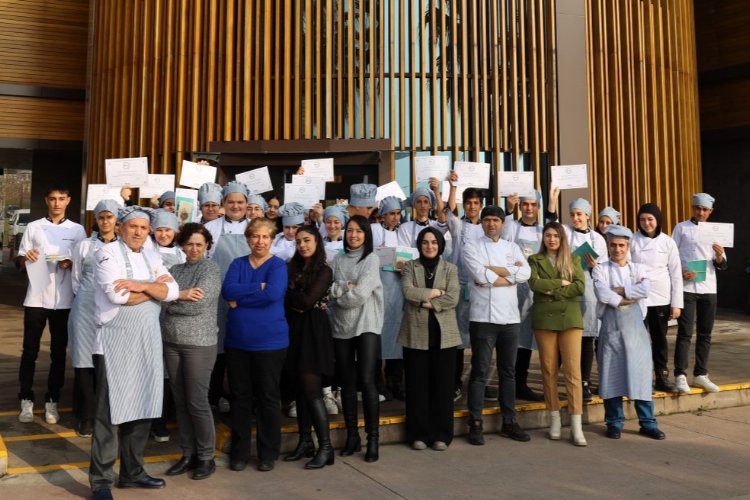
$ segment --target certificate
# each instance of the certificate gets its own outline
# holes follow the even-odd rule
[[[135,187],[140,187],[146,184],[148,179],[148,161],[146,157],[139,157],[137,158],[105,159],[105,164],[106,180],[108,185],[120,187],[124,186]]]
[[[305,176],[318,177],[323,178],[326,182],[330,182],[334,181],[334,162],[333,158],[325,158],[321,159],[310,159],[301,161],[301,166],[303,167]]]
[[[154,196],[159,196],[165,192],[174,190],[175,186],[175,174],[149,174],[148,179],[146,184],[140,187],[139,192],[140,198],[150,198]]]
[[[312,188],[318,189],[318,194],[319,200],[325,200],[325,182],[324,178],[305,175],[292,175],[292,184],[299,185],[306,185]]]
[[[560,165],[551,167],[551,183],[562,190],[567,189],[573,189],[588,188],[587,164],[580,164],[578,165]]]
[[[56,263],[48,263],[44,251],[40,249],[37,261],[35,262],[26,261],[25,265],[30,287],[34,292],[41,293],[45,290],[51,281],[51,274],[55,271],[50,272],[50,265],[56,266]]]
[[[316,186],[312,187],[305,184],[295,184],[285,183],[284,198],[285,203],[294,201],[300,203],[304,208],[309,209],[314,205],[320,201],[319,194],[319,190]]]
[[[110,199],[117,201],[122,205],[123,201],[120,194],[121,187],[113,187],[106,184],[89,184],[87,188],[86,206],[86,210],[93,211],[98,203],[103,200]]]
[[[417,156],[415,159],[415,167],[416,183],[429,181],[433,177],[441,181],[446,180],[450,172],[450,158],[447,156]]]
[[[398,247],[376,247],[372,250],[378,257],[380,261],[380,266],[383,270],[390,271],[399,271],[402,269],[405,262],[419,257],[418,250],[414,248],[397,246]]]
[[[458,182],[465,187],[473,187],[482,189],[486,189],[490,187],[490,163],[455,161],[454,164],[454,170],[458,176]]]
[[[216,167],[205,165],[200,165],[196,163],[185,160],[183,160],[179,184],[185,186],[198,189],[203,184],[209,182],[215,182],[217,169]]]
[[[447,204],[449,197],[451,185],[450,181],[442,181],[441,186],[441,199]],[[468,187],[459,182],[456,186],[456,190],[455,201],[457,205],[462,205],[463,201],[462,197],[463,195],[463,191]]]
[[[250,194],[259,194],[274,190],[271,180],[268,167],[260,168],[238,174],[236,174],[235,179],[248,187]]]
[[[197,197],[198,191],[193,189],[176,188],[176,215],[180,225],[199,220],[200,214],[200,208]]]
[[[389,196],[394,196],[402,200],[406,200],[407,198],[402,188],[397,181],[393,181],[388,183],[381,186],[377,187],[376,198],[376,202],[380,203],[379,202],[383,199]]]
[[[721,223],[699,222],[698,227],[699,237],[702,243],[711,245],[718,244],[725,248],[732,248],[734,241],[734,225],[731,223]]]
[[[507,197],[516,194],[522,196],[533,195],[535,191],[534,186],[534,172],[503,171],[498,173],[498,192],[500,197]]]

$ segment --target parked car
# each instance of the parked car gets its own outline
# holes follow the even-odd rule
[[[12,258],[14,253],[18,251],[22,237],[27,225],[31,219],[30,209],[19,209],[15,211],[11,221],[11,225],[9,246]]]

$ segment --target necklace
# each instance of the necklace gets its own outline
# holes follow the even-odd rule
[[[429,280],[433,279],[434,275],[434,268],[432,272],[430,272],[425,266],[425,275],[428,280]]]

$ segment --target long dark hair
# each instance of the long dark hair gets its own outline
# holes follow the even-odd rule
[[[352,222],[356,223],[365,235],[365,241],[363,245],[363,253],[358,262],[362,261],[366,257],[373,252],[373,237],[370,223],[364,216],[358,215],[353,215],[348,221],[345,227],[344,232],[343,246],[346,253],[350,252],[346,236],[346,231]]]
[[[302,233],[308,233],[314,237],[316,244],[316,250],[307,263],[297,250],[296,250],[288,265],[289,284],[298,289],[306,289],[324,267],[327,266],[325,249],[323,240],[318,230],[313,226],[306,226],[300,226],[297,232],[297,237]]]

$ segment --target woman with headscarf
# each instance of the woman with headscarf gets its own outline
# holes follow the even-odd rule
[[[679,252],[675,241],[661,231],[662,216],[658,206],[650,202],[641,206],[638,212],[638,221],[639,231],[633,235],[630,248],[632,262],[647,265],[650,269],[651,288],[645,302],[647,308],[646,323],[651,339],[652,355],[655,377],[654,389],[658,391],[671,392],[675,389],[669,382],[667,333],[669,320],[679,318],[683,307],[683,291],[682,268]]]
[[[455,314],[460,291],[456,265],[441,259],[445,246],[445,240],[438,230],[429,227],[423,229],[416,238],[419,258],[405,263],[401,280],[406,309],[401,326],[399,341],[403,347],[406,384],[406,438],[414,449],[421,450],[429,446],[438,451],[446,450],[453,437],[453,402],[456,347],[462,345]]]

